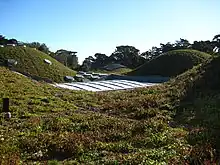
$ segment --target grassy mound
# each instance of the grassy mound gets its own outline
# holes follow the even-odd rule
[[[175,50],[166,53],[146,63],[128,74],[129,75],[138,76],[142,76],[155,75],[172,77],[178,75],[195,66],[205,61],[212,56],[210,55],[199,51],[193,50]]]
[[[218,57],[197,66],[174,79],[169,82],[169,90],[175,93],[177,99],[176,102],[176,108],[174,108],[176,112],[174,119],[173,119],[175,124],[183,126],[189,131],[189,135],[187,137],[188,142],[192,147],[192,151],[190,157],[192,164],[204,164],[205,162],[209,164],[219,164],[220,162],[219,158],[220,154],[220,138],[219,140],[220,132],[220,123],[219,125],[220,116],[220,57]]]
[[[169,127],[168,123],[171,113],[168,101],[165,96],[166,94],[160,86],[142,90],[110,92],[97,93],[72,91],[56,88],[40,82],[35,82],[22,76],[0,67],[0,97],[10,97],[10,109],[12,113],[12,120],[1,119],[0,130],[0,164],[9,164],[9,162],[27,162],[31,164],[37,161],[43,164],[53,162],[53,158],[62,163],[77,164],[86,164],[90,163],[97,164],[139,164],[143,162],[152,164],[173,161],[178,161],[186,147],[184,137],[187,132],[182,129]]]
[[[220,58],[214,58],[178,76],[169,82],[162,85],[129,91],[123,91],[101,92],[98,93],[73,91],[55,88],[44,83],[36,82],[16,74],[4,68],[0,68],[0,97],[10,97],[10,109],[12,112],[12,120],[1,119],[0,130],[0,164],[9,164],[9,162],[24,162],[32,164],[35,162],[41,163],[86,164],[154,164],[196,164],[218,164],[217,160],[219,151],[219,128],[220,90],[219,86],[220,80]]]
[[[113,71],[101,70],[94,70],[94,72],[101,73],[113,74],[117,74],[120,75],[125,74],[132,71],[132,69],[126,68],[118,68],[120,69],[111,70]]]
[[[76,73],[54,59],[48,55],[40,51],[36,50],[32,48],[14,47],[3,47],[5,48],[0,48],[0,58],[2,61],[8,59],[14,59],[19,62],[18,63],[15,67],[14,69],[19,72],[29,75],[35,79],[52,81],[59,82],[63,81],[63,77],[67,75],[73,76]],[[49,59],[52,63],[52,65],[49,65],[44,62],[44,59]]]

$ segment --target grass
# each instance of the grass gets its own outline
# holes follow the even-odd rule
[[[220,89],[219,85],[220,81],[220,77],[219,73],[220,69],[219,65],[220,63],[220,58],[217,57],[195,67],[191,70],[179,76],[171,81],[170,84],[175,91],[180,94],[178,106],[176,106],[176,113],[173,119],[175,123],[184,127],[188,128],[189,134],[187,137],[188,143],[193,146],[191,155],[190,156],[192,164],[204,164],[205,161],[209,164],[219,164],[220,143],[219,138],[220,134],[219,130],[220,126],[219,123],[220,117],[220,106],[219,101],[220,95],[219,93]],[[177,91],[181,91],[181,93]]]
[[[14,67],[14,70],[28,75],[36,79],[41,80],[60,82],[64,81],[63,80],[63,77],[67,75],[74,76],[75,72],[72,70],[66,67],[48,55],[40,51],[36,50],[32,48],[26,48],[20,47],[16,46],[18,47],[8,47],[0,48],[0,60],[13,59],[17,60],[18,64]],[[52,65],[49,65],[44,62],[44,59],[49,59],[52,63]]]
[[[126,68],[118,68],[120,69],[116,69],[112,71],[102,70],[94,70],[95,74],[97,72],[98,73],[102,73],[113,74],[122,75],[132,71],[132,69]]]
[[[157,75],[161,76],[170,77],[174,77],[188,70],[201,63],[202,63],[211,57],[211,55],[195,50],[191,50],[187,49],[185,50],[176,50],[168,52],[155,58],[134,70],[128,73],[128,75],[139,76]]]
[[[179,158],[183,148],[185,140],[182,138],[176,139],[175,136],[182,136],[187,132],[183,129],[169,128],[167,123],[172,113],[168,110],[169,106],[163,98],[164,94],[160,90],[160,86],[150,90],[141,90],[118,92],[98,93],[73,91],[55,88],[44,83],[34,82],[31,80],[15,74],[4,68],[1,68],[1,90],[0,94],[1,98],[6,97],[10,97],[10,109],[12,112],[12,119],[8,121],[4,119],[1,120],[1,137],[4,138],[0,146],[0,156],[1,164],[6,164],[10,161],[21,161],[25,163],[37,161],[41,163],[51,160],[57,160],[62,163],[74,161],[80,164],[90,162],[96,164],[103,164],[125,163],[138,164],[144,161],[153,163],[169,161],[171,157]],[[158,107],[162,107],[161,111]]]
[[[180,164],[218,164],[219,152],[219,112],[220,106],[219,102],[220,64],[220,58],[214,58],[213,60],[209,60],[178,76],[167,83],[153,87],[124,91],[100,92],[96,93],[90,92],[74,91],[56,88],[41,82],[36,82],[16,74],[3,67],[0,68],[0,97],[10,97],[10,109],[12,113],[12,120],[7,120],[1,117],[0,132],[0,164],[18,163],[29,164],[36,162],[40,164],[126,164]]]

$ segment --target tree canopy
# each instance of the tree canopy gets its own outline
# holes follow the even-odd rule
[[[17,40],[13,38],[12,39],[8,39],[4,37],[6,36],[0,35],[0,45],[14,44],[17,44],[19,42]]]
[[[50,53],[49,47],[44,43],[34,42],[30,42],[32,43],[25,43],[25,45],[32,48],[36,48],[38,50],[43,52],[47,54]]]
[[[109,55],[104,54],[100,52],[86,58],[85,59],[80,67],[83,70],[96,70],[103,69],[106,65],[113,64],[120,64],[132,69],[139,67],[147,61],[151,60],[157,57],[162,54],[166,53],[173,50],[186,49],[192,49],[201,51],[206,53],[213,54],[220,54],[220,34],[216,34],[212,40],[200,41],[195,41],[191,44],[187,39],[181,38],[173,43],[171,42],[164,43],[160,43],[160,47],[154,46],[148,50],[144,52],[140,53],[140,50],[133,46],[127,45],[123,45],[117,46],[113,53]],[[4,36],[0,34],[0,45],[15,44],[21,45],[24,44],[29,47],[34,48],[38,50],[48,54],[70,68],[78,68],[79,66],[78,61],[78,57],[76,56],[76,52],[71,51],[62,49],[58,50],[54,53],[50,51],[48,46],[44,43],[35,42],[25,43],[18,41],[14,38],[8,39]]]
[[[139,50],[132,46],[125,45],[127,46],[121,45],[123,46],[117,46],[114,52],[109,56],[108,56],[105,54],[100,53],[96,53],[93,58],[90,56],[83,61],[82,68],[84,70],[88,70],[103,69],[106,65],[111,64],[120,64],[125,66],[129,68],[135,68],[145,62],[145,58],[142,56],[141,55]]]
[[[219,54],[220,52],[220,34],[216,35],[215,35],[213,39],[214,44],[217,49],[216,49]]]
[[[65,50],[64,49],[60,49],[56,51],[55,54],[54,58],[58,60],[58,61],[62,63],[66,66],[67,66],[72,69],[73,69],[77,68],[79,64],[78,63],[78,58],[76,54],[77,52]]]

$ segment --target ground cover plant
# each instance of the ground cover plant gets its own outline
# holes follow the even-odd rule
[[[211,57],[209,54],[195,50],[187,49],[183,49],[181,50],[175,50],[167,52],[147,62],[133,71],[127,73],[128,75],[139,76],[157,75],[162,76],[174,77],[192,68],[192,67],[204,62],[205,61]]]
[[[26,164],[32,164],[35,162],[41,164],[116,164],[179,164],[180,162],[184,164],[218,164],[219,152],[219,106],[220,58],[218,57],[207,61],[178,76],[170,81],[164,84],[152,87],[124,91],[102,92],[95,93],[91,92],[74,91],[56,88],[42,82],[37,82],[12,72],[4,67],[0,68],[0,97],[10,97],[10,109],[12,113],[12,117],[9,121],[1,117],[0,132],[1,139],[0,148],[0,156],[1,164],[17,164],[21,163]]]
[[[13,46],[6,46],[0,48],[0,62],[4,63],[5,60],[10,59],[15,59],[18,63],[15,67],[14,65],[14,70],[15,70],[22,73],[26,73],[28,75],[40,80],[41,79],[53,82],[53,81],[57,82],[61,82],[63,81],[63,77],[68,75],[73,77],[76,73],[72,70],[66,67],[62,64],[53,58],[46,54],[40,51],[33,48],[29,48],[29,47],[25,48],[21,46],[11,47]],[[43,61],[46,59],[52,62],[52,65],[49,65]]]
[[[118,68],[120,69],[116,69],[111,71],[104,70],[98,69],[100,70],[94,70],[95,73],[101,73],[112,74],[123,75],[127,73],[132,71],[132,69],[126,68]]]

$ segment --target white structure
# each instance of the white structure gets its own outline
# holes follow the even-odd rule
[[[82,75],[86,78],[91,78],[92,76],[92,74],[85,73]]]
[[[79,74],[76,74],[75,77],[80,78],[84,78],[84,76]]]
[[[108,76],[109,74],[100,73],[100,74],[97,75],[102,78]]]
[[[59,87],[74,90],[82,90],[98,92],[99,91],[103,91],[120,90],[132,89],[136,88],[145,87],[156,85],[158,84],[152,83],[143,83],[134,81],[124,80],[107,80],[105,81],[99,81],[85,82],[67,83],[55,84],[56,87]]]
[[[14,59],[7,59],[7,62],[9,66],[15,65],[13,66],[17,65],[18,62]]]
[[[82,71],[81,71],[80,71],[77,73],[82,75],[86,73]]]
[[[7,46],[11,46],[15,47],[17,45],[15,44],[7,44]]]
[[[94,79],[100,79],[100,77],[95,75],[92,75],[91,78]]]
[[[52,65],[52,62],[50,60],[46,59],[44,59],[44,62],[50,65]]]

